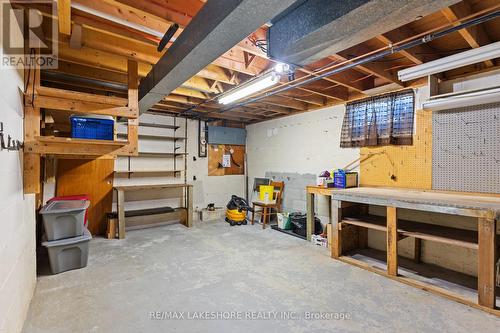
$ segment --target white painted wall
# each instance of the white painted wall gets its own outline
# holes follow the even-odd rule
[[[23,195],[23,186],[22,152],[16,152],[0,151],[0,178],[2,179],[0,189],[0,328],[0,332],[20,332],[32,297],[36,282],[35,225],[35,200],[34,195]],[[0,69],[0,105],[1,115],[0,120],[4,125],[4,132],[19,140],[23,140],[23,109],[22,105],[23,71],[13,69]],[[16,36],[18,40],[23,40],[20,31]]]
[[[247,126],[247,150],[249,185],[251,189],[254,177],[264,177],[267,172],[276,172],[306,174],[318,174],[322,171],[341,168],[359,157],[359,149],[348,149],[340,148],[340,133],[346,106],[341,105],[272,120]],[[321,216],[328,216],[327,200],[318,196],[317,214]],[[285,196],[288,194],[285,186]]]

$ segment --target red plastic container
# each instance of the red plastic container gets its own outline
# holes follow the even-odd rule
[[[54,201],[73,200],[86,200],[90,201],[90,199],[88,195],[83,194],[81,195],[61,196],[49,199],[47,203],[53,202]],[[87,226],[88,224],[88,209],[87,209],[85,214],[84,221],[84,225]]]

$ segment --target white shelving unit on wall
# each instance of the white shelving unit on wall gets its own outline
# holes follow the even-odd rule
[[[140,115],[139,122],[138,137],[139,156],[125,157],[119,157],[115,163],[114,186],[133,185],[160,184],[175,184],[186,183],[187,157],[187,120],[184,118],[151,114],[146,114]],[[124,137],[126,128],[124,124],[117,124],[116,135],[119,138]]]

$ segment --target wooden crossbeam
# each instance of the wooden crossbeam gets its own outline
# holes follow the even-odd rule
[[[491,42],[490,38],[489,38],[484,29],[481,25],[477,25],[465,28],[458,31],[458,32],[469,45],[473,48],[478,48]],[[450,22],[454,22],[461,18],[473,14],[469,4],[464,1],[452,6],[442,9],[441,12],[446,19]],[[487,60],[483,63],[485,63],[486,67],[490,67],[494,66],[493,60]],[[455,25],[459,25],[458,21]]]

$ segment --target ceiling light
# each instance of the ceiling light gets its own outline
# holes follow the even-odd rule
[[[277,73],[282,74],[288,73],[290,70],[290,66],[288,64],[284,63],[277,63],[274,69]]]
[[[219,103],[224,104],[229,104],[233,102],[241,99],[254,93],[274,85],[278,83],[280,78],[278,74],[274,72],[269,73],[249,82],[242,85],[230,91],[219,99]]]
[[[473,49],[436,60],[428,62],[423,64],[399,71],[398,76],[401,81],[407,81],[430,75],[465,66],[500,57],[500,42],[496,42],[477,48]]]

